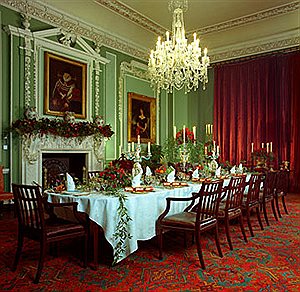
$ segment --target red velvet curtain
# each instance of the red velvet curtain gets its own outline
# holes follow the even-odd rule
[[[259,149],[262,143],[272,142],[274,152],[277,162],[290,161],[291,175],[291,190],[300,191],[299,179],[300,175],[300,143],[299,139],[300,131],[299,127],[300,117],[299,109],[300,87],[300,52],[273,55],[243,62],[216,66],[214,70],[214,138],[220,146],[222,152],[221,159],[237,165],[242,160],[251,162],[251,143],[254,143],[254,149]]]

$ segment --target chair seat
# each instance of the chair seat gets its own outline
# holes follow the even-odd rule
[[[165,217],[162,221],[163,226],[164,225],[180,227],[180,226],[186,228],[190,228],[194,230],[196,221],[196,213],[192,212],[182,212],[169,216]],[[205,230],[206,226],[211,226],[211,225],[216,223],[217,221],[214,217],[209,217],[204,220],[200,222],[200,230]]]
[[[238,216],[242,213],[241,210],[242,209],[230,209],[226,212],[228,212],[228,217],[230,218],[234,218]],[[220,206],[218,214],[218,218],[225,218],[225,214],[226,214],[225,210],[225,206]]]
[[[11,200],[13,199],[13,193],[9,192],[0,192],[0,201]]]
[[[80,233],[85,234],[85,230],[83,226],[83,225],[60,219],[61,220],[54,220],[56,221],[48,220],[46,222],[45,230],[48,238],[51,237],[55,237],[64,236],[69,234]]]

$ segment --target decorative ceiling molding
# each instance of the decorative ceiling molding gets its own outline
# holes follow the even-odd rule
[[[264,43],[253,45],[249,45],[243,48],[229,49],[222,48],[219,53],[214,53],[211,57],[211,64],[227,60],[239,58],[253,55],[265,53],[273,51],[295,47],[299,47],[300,41],[300,36],[296,36],[290,38],[279,40],[271,41]]]
[[[112,11],[128,20],[132,21],[133,23],[138,25],[156,34],[157,35],[163,35],[167,29],[159,25],[150,19],[124,4],[116,0],[94,0],[94,2]]]
[[[1,5],[8,7],[23,14],[25,13],[32,17],[54,26],[76,34],[93,41],[99,46],[104,46],[112,48],[116,50],[145,61],[150,57],[147,49],[137,48],[136,44],[131,43],[120,37],[111,34],[81,20],[61,12],[44,4],[39,1],[21,0],[1,0]],[[254,54],[258,54],[273,50],[278,50],[299,45],[299,33],[298,36],[290,36],[280,40],[268,38],[260,41],[260,44],[240,44],[239,48],[233,46],[220,48],[214,51],[210,51],[210,58],[212,63]],[[291,3],[280,6],[267,10],[240,18],[210,26],[198,31],[202,34],[209,33],[234,28],[249,23],[281,15],[281,14],[290,13],[299,9],[300,4],[299,0]],[[117,13],[123,13],[127,18],[131,15],[127,6],[119,6],[120,2],[116,0],[94,0],[98,3]],[[147,30],[149,26],[152,26],[145,17],[138,20],[131,20],[140,25],[144,25]],[[166,30],[154,23],[155,30]],[[139,14],[134,10],[134,18],[139,18]],[[116,7],[115,10],[106,6]]]
[[[132,44],[119,37],[110,34],[81,20],[58,11],[40,2],[35,1],[17,0],[1,0],[1,5],[8,7],[23,14],[25,14],[42,21],[55,27],[59,27],[65,30],[89,39],[93,41],[97,44],[106,46],[143,60],[147,60],[148,56],[148,52],[145,50],[137,48],[136,44]]]
[[[273,17],[282,15],[288,13],[295,12],[293,11],[299,10],[300,4],[299,0],[294,2],[290,3],[275,7],[275,8],[268,9],[242,17],[234,19],[224,22],[202,28],[195,32],[199,35],[203,35],[214,32],[218,32],[242,26],[246,24],[253,23],[259,21],[268,19]]]
[[[238,18],[202,28],[197,30],[196,33],[199,35],[204,35],[209,33],[222,31],[233,28],[236,28],[243,25],[263,20],[288,13],[293,12],[299,9],[299,1],[289,3],[285,4],[258,12]],[[117,0],[93,0],[98,4],[110,10],[144,28],[158,35],[164,35],[167,29],[159,25],[148,18]],[[190,37],[195,31],[188,31],[186,36]]]

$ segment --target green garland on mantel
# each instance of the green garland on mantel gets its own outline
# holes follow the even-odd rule
[[[41,135],[45,135],[50,134],[55,136],[59,136],[67,138],[78,137],[85,137],[93,135],[101,135],[109,139],[114,133],[112,130],[110,125],[105,125],[99,124],[96,120],[92,122],[85,121],[79,122],[70,122],[65,120],[57,119],[42,118],[38,119],[30,119],[26,118],[24,119],[19,119],[12,123],[11,129],[21,135],[26,135],[28,136],[40,134]]]

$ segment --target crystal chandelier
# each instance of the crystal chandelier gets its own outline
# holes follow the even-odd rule
[[[193,43],[188,44],[185,34],[183,14],[187,9],[187,0],[171,0],[169,3],[169,10],[173,11],[172,34],[171,38],[168,30],[166,33],[166,40],[162,42],[160,37],[158,37],[155,52],[153,49],[151,52],[148,64],[149,74],[151,82],[151,86],[156,89],[159,94],[162,88],[163,89],[172,94],[174,88],[178,90],[184,88],[186,94],[192,89],[197,90],[200,80],[205,90],[205,86],[208,82],[207,69],[209,65],[209,58],[207,55],[207,49],[205,48],[202,55],[199,45],[199,38],[198,40],[195,32]]]

